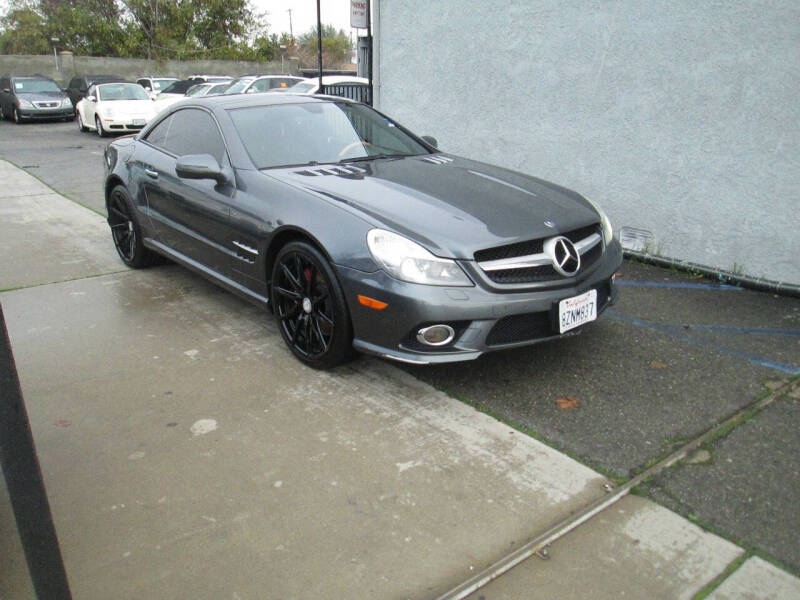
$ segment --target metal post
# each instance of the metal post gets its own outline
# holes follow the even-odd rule
[[[319,88],[318,93],[324,93],[322,80],[323,74],[322,47],[322,31],[320,7],[320,0],[317,0],[317,19],[318,41],[318,75],[319,83],[318,81]]]
[[[373,104],[373,42],[371,16],[371,0],[367,0],[366,5],[366,12],[368,31],[368,88],[369,90],[368,103],[371,107]]]
[[[1,305],[0,306],[0,381],[0,456],[0,461],[33,586],[39,599],[70,600],[71,596],[62,558],[26,411]]]

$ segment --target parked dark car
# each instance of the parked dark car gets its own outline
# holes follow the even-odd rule
[[[40,75],[22,76],[7,75],[0,77],[0,119],[7,118],[19,123],[29,120],[47,120],[62,119],[66,121],[72,120],[75,114],[74,107],[67,94],[51,79]]]
[[[488,351],[509,348],[574,334],[616,299],[613,277],[623,257],[605,214],[578,193],[536,178],[438,151],[434,138],[420,138],[368,106],[343,99],[286,94],[255,94],[186,99],[166,109],[136,137],[119,138],[105,150],[108,221],[119,256],[129,267],[146,267],[163,254],[259,305],[272,308],[285,343],[300,360],[316,368],[327,368],[343,362],[356,350],[415,364],[471,360]]]
[[[81,99],[85,97],[90,86],[97,83],[117,83],[126,82],[126,79],[119,76],[111,75],[81,75],[71,79],[66,91],[75,107]]]

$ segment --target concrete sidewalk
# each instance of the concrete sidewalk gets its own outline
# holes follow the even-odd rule
[[[74,598],[435,598],[605,493],[605,477],[379,360],[362,358],[347,367],[323,374],[304,367],[285,350],[272,317],[175,265],[130,272],[118,260],[103,218],[65,199],[17,168],[0,161],[0,181],[14,182],[0,190],[0,291],[0,295]],[[555,543],[548,562],[533,558],[476,593],[474,598],[595,597],[689,598],[743,559],[745,551],[647,500],[630,496]],[[713,593],[719,598],[800,598],[800,581],[758,559],[749,559]],[[4,486],[0,488],[0,599],[33,598]]]

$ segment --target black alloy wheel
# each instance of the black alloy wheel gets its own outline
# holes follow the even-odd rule
[[[345,362],[353,356],[351,322],[343,293],[334,273],[325,257],[314,247],[306,242],[296,241],[286,245],[279,252],[273,268],[271,291],[271,299],[283,339],[295,355],[303,362],[312,367],[322,369],[330,368]]]
[[[118,185],[112,191],[107,204],[108,216],[108,221],[116,249],[123,262],[131,268],[140,268],[152,265],[157,261],[157,255],[143,245],[142,240],[141,228],[135,216],[133,206],[127,191],[122,185]]]

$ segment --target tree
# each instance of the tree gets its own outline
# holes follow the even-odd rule
[[[338,67],[350,63],[353,49],[350,39],[342,29],[338,30],[332,25],[322,25],[322,45],[323,65],[329,67]],[[316,64],[318,50],[317,31],[315,27],[298,37],[299,48],[298,53],[303,63],[308,64]]]
[[[120,9],[114,0],[41,0],[40,9],[45,21],[45,31],[49,37],[58,37],[60,46],[68,49],[78,55],[117,56],[124,39],[124,35],[120,22]]]
[[[35,3],[18,0],[13,2],[5,16],[0,21],[4,30],[0,35],[0,53],[7,54],[48,54],[51,50],[49,38],[45,30],[45,21],[42,15],[38,13],[35,7]]]

